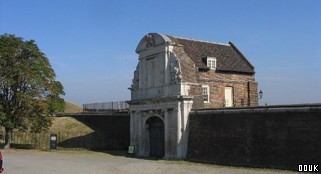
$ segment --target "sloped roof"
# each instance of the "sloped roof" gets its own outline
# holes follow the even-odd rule
[[[215,57],[217,61],[217,70],[222,71],[232,72],[255,73],[254,67],[232,42],[230,42],[227,44],[223,44],[196,40],[188,39],[167,35],[171,40],[177,44],[183,45],[184,50],[189,57],[194,61],[196,67],[203,68],[207,68],[206,61],[206,57]]]

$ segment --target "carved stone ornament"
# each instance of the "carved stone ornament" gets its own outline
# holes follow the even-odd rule
[[[146,110],[145,112],[144,110],[142,116],[145,117],[149,117],[158,116],[164,118],[165,114],[162,110]]]
[[[171,52],[170,55],[170,83],[172,84],[176,84],[180,82],[182,78],[180,67],[179,61],[176,55],[174,54],[176,53]]]
[[[152,35],[150,34],[149,34],[145,36],[146,42],[146,48],[149,48],[154,46],[154,39]]]
[[[132,81],[132,89],[134,90],[139,88],[139,63],[138,63],[135,71],[134,72],[134,77]]]

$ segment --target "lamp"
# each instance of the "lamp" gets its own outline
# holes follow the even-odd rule
[[[263,95],[262,89],[261,91],[260,89],[259,94],[260,99],[262,99]]]

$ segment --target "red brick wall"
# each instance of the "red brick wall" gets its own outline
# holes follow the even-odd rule
[[[226,73],[217,72],[214,70],[208,70],[210,71],[200,72],[199,82],[210,87],[210,102],[204,104],[204,108],[217,108],[224,107],[225,95],[225,87],[233,87],[233,95],[234,103],[233,101],[235,107],[250,106],[258,106],[257,89],[257,83],[253,80],[255,80],[254,75],[250,74],[246,74]]]
[[[258,86],[255,80],[255,74],[235,73],[231,73],[221,72],[214,70],[205,70],[201,71],[197,68],[192,60],[184,51],[183,47],[179,46],[174,47],[174,51],[180,60],[181,69],[182,75],[182,82],[187,82],[196,83],[200,85],[192,86],[188,94],[194,96],[193,103],[193,109],[210,108],[219,108],[224,107],[225,99],[225,87],[233,87],[234,107],[251,106],[258,106]],[[202,99],[201,92],[201,85],[208,85],[210,89],[210,103],[204,103]]]

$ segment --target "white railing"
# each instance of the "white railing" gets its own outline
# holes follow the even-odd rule
[[[129,105],[124,101],[119,101],[117,102],[111,102],[95,103],[83,104],[83,110],[86,111],[92,111],[96,112],[103,111],[110,111],[117,112],[128,111],[129,107]]]

